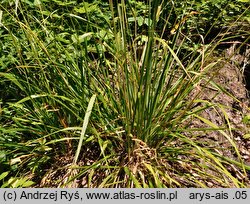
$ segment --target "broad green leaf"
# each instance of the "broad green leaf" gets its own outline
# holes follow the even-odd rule
[[[85,38],[89,37],[94,33],[91,32],[89,32],[82,35],[78,36],[76,34],[72,35],[72,37],[71,38],[74,43],[80,43],[84,42]]]
[[[243,123],[248,124],[250,123],[250,115],[245,115],[242,120]]]
[[[24,188],[32,186],[32,185],[36,183],[32,181],[26,181],[21,185],[23,186],[20,186]]]
[[[246,134],[242,137],[245,139],[249,139],[250,137],[250,133]]]
[[[75,8],[74,10],[79,13],[81,14],[95,12],[99,10],[99,7],[97,7],[97,4],[92,4],[85,2],[83,2],[82,6],[79,8]]]
[[[0,176],[0,181],[4,179],[7,175],[8,177],[9,172],[3,172]]]

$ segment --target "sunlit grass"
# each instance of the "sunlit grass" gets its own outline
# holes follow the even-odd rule
[[[199,44],[187,51],[190,39],[182,31],[186,16],[185,12],[177,27],[172,25],[169,40],[163,37],[170,23],[166,19],[160,31],[157,25],[164,11],[163,1],[157,0],[148,5],[148,13],[141,22],[135,20],[133,25],[127,19],[139,19],[135,9],[131,14],[127,9],[128,5],[123,1],[113,8],[113,1],[109,1],[112,17],[107,28],[101,28],[91,21],[87,11],[85,17],[74,13],[66,13],[64,18],[45,16],[45,6],[41,4],[34,15],[26,13],[26,6],[19,5],[21,17],[2,8],[4,13],[3,18],[12,19],[14,25],[2,20],[3,27],[1,28],[9,40],[10,46],[15,47],[14,62],[5,70],[0,72],[1,84],[10,83],[10,100],[5,99],[4,105],[0,104],[0,116],[2,121],[0,146],[1,160],[5,167],[4,172],[11,168],[14,175],[38,175],[44,186],[50,187],[49,180],[54,180],[53,175],[61,174],[52,185],[59,187],[135,187],[139,188],[158,187],[246,187],[245,183],[230,172],[227,165],[235,165],[245,177],[249,167],[244,163],[236,143],[231,135],[232,129],[226,113],[221,104],[216,104],[199,98],[204,88],[201,84],[212,85],[220,91],[224,91],[214,84],[208,74],[220,61],[214,62],[210,59],[217,43],[205,44],[202,36]],[[237,161],[219,154],[220,146],[217,141],[200,139],[199,134],[207,134],[211,132],[222,136],[237,155]],[[210,108],[218,109],[223,113],[226,123],[223,127],[219,127],[207,118],[202,117],[201,113]],[[206,125],[206,127],[190,128],[189,124],[194,119]],[[67,23],[60,34],[54,27],[59,26],[58,22]],[[141,23],[147,25],[143,34],[137,29]],[[174,5],[167,19],[173,15]],[[23,177],[23,183],[16,187],[21,186],[28,181]],[[8,174],[0,174],[5,178]],[[50,169],[46,174],[44,169]]]

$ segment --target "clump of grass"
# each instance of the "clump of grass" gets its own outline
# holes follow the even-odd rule
[[[109,2],[112,17],[107,22],[107,27],[101,28],[92,21],[85,4],[83,15],[74,13],[68,9],[63,19],[57,16],[45,16],[45,5],[39,3],[33,15],[25,15],[25,6],[17,5],[22,16],[4,10],[5,15],[2,17],[13,19],[15,27],[7,23],[2,28],[16,50],[15,61],[6,72],[0,72],[1,82],[7,81],[14,87],[12,92],[19,92],[18,97],[10,101],[6,100],[2,110],[4,125],[1,129],[3,136],[0,142],[0,149],[11,161],[15,160],[15,165],[25,167],[21,174],[29,172],[43,176],[43,167],[48,168],[48,163],[52,161],[61,166],[51,172],[44,176],[44,183],[59,173],[61,179],[53,185],[64,187],[74,182],[74,186],[103,187],[209,187],[210,185],[224,187],[246,187],[245,183],[231,174],[226,165],[235,164],[246,175],[248,168],[244,163],[229,130],[218,126],[199,114],[210,107],[220,108],[221,106],[199,99],[202,89],[201,82],[210,83],[207,74],[216,63],[210,63],[211,50],[217,45],[201,43],[187,50],[190,39],[181,31],[188,14],[184,12],[180,22],[172,26],[169,39],[163,38],[169,27],[168,20],[173,15],[174,5],[172,5],[170,14],[159,32],[158,24],[162,15],[168,6],[162,0],[150,1],[147,7],[148,12],[143,18],[123,0],[115,8],[113,0]],[[207,144],[197,136],[197,132],[214,131],[218,134],[222,135],[236,153],[238,161],[233,161],[215,152],[218,145],[211,140]],[[189,128],[189,122],[195,118],[208,126],[197,129]],[[58,35],[54,27],[57,22],[67,22],[66,28]],[[65,154],[69,161],[66,165],[58,159]],[[140,33],[137,29],[142,23],[146,28],[145,33]],[[94,104],[93,94],[96,99]],[[75,181],[81,180],[81,184]]]

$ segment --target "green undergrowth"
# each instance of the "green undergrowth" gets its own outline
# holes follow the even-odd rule
[[[199,113],[212,108],[221,110],[226,119],[227,115],[221,104],[216,104],[199,98],[203,88],[202,84],[213,86],[220,92],[227,92],[212,82],[213,76],[208,78],[208,73],[223,60],[212,61],[213,51],[226,37],[232,26],[240,22],[247,22],[248,17],[247,3],[243,2],[242,12],[236,5],[229,7],[238,11],[236,18],[220,20],[219,11],[214,18],[204,11],[198,12],[201,5],[188,2],[183,4],[177,0],[175,5],[170,2],[157,0],[144,3],[140,1],[115,1],[109,0],[107,4],[100,1],[81,1],[78,5],[75,1],[43,0],[27,1],[1,1],[0,14],[0,33],[1,37],[0,60],[0,123],[0,174],[0,187],[26,187],[32,185],[36,187],[190,187],[247,187],[247,173],[250,167],[245,164],[232,134],[229,121],[219,127]],[[198,33],[194,25],[197,17],[203,23],[208,21],[215,27],[221,22],[225,25],[224,32],[220,31],[210,42],[205,42],[207,30],[203,28]],[[200,136],[211,132],[221,136],[229,146],[228,151],[235,155],[234,159],[223,156],[219,141],[203,140]],[[207,127],[192,128],[188,125],[194,120],[202,122]],[[231,164],[241,173],[242,178],[235,176],[230,169]],[[209,4],[202,1],[206,8],[212,10]]]

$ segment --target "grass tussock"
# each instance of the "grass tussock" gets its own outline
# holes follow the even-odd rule
[[[228,38],[228,34],[240,18],[220,32],[208,44],[206,35],[195,33],[191,20],[201,13],[185,8],[180,16],[173,20],[178,4],[157,0],[144,5],[130,1],[115,2],[111,0],[101,8],[97,3],[82,2],[78,8],[72,0],[67,3],[54,0],[49,9],[44,1],[36,1],[30,4],[19,1],[8,3],[4,1],[0,8],[0,29],[3,48],[1,52],[0,85],[1,90],[0,109],[0,164],[0,181],[4,187],[36,186],[45,187],[135,187],[139,188],[158,187],[249,187],[248,175],[250,166],[246,164],[232,133],[234,130],[223,105],[201,97],[208,87],[233,98],[230,93],[213,81],[219,73],[213,69],[223,63],[224,57],[211,61],[219,44]],[[212,109],[225,119],[223,124],[218,125],[203,114]],[[227,149],[222,149],[222,144],[227,144]],[[193,123],[200,124],[196,128]],[[240,33],[243,37],[248,35]],[[246,37],[245,42],[250,40]]]

